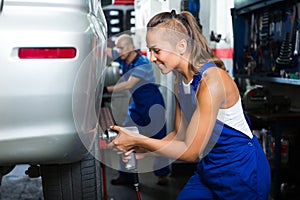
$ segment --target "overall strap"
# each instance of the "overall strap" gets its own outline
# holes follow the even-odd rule
[[[216,66],[216,64],[212,62],[208,62],[206,63],[202,66],[200,71],[201,75],[209,68],[215,66]]]
[[[204,64],[201,68],[199,72],[195,75],[191,84],[191,86],[194,92],[195,91],[196,91],[198,87],[199,83],[202,78],[203,74],[208,68],[216,66],[216,64],[211,62],[208,62]]]

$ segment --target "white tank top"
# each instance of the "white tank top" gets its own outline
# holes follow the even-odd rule
[[[239,98],[235,105],[232,106],[232,107],[225,109],[219,109],[217,119],[227,125],[243,133],[252,139],[253,137],[252,131],[251,131],[245,118],[241,102],[241,98]],[[191,81],[188,83],[184,83],[183,79],[182,81],[183,89],[185,93],[186,94],[190,94],[190,89],[191,91],[190,85],[192,81]]]
[[[241,98],[239,98],[239,99],[236,103],[236,104],[229,108],[225,109],[219,109],[217,119],[231,127],[243,133],[252,139],[253,137],[252,131],[250,129],[246,120],[243,110],[241,102]]]

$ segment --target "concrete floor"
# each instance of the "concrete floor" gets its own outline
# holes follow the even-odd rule
[[[30,178],[24,173],[28,166],[29,165],[17,165],[12,172],[7,175],[3,177],[2,184],[0,188],[0,200],[43,200],[43,194],[41,182],[41,178]],[[180,167],[175,164],[174,171],[176,173],[173,173],[168,177],[169,181],[168,185],[164,186],[160,186],[156,184],[157,179],[153,173],[147,173],[139,174],[140,192],[141,200],[174,200],[189,177],[188,173],[192,173],[193,171],[192,167],[188,166],[184,166],[185,172],[181,171]],[[116,170],[106,166],[104,170],[106,181],[105,188],[106,191],[103,200],[134,200],[138,198],[134,189],[128,186],[115,186],[110,184],[110,180],[118,175]]]
[[[171,173],[167,180],[169,180],[168,185],[162,186],[156,184],[157,179],[152,172],[139,174],[140,191],[140,195],[142,200],[175,200],[177,195],[181,190],[184,185],[187,181],[193,171],[193,170],[190,166],[186,166],[186,170],[190,173],[175,172]],[[111,185],[110,180],[118,175],[117,171],[111,168],[106,167],[105,172],[106,170],[106,176],[107,182],[106,180],[107,194],[107,200],[133,200],[138,199],[136,193],[134,189],[128,186],[119,186]]]
[[[43,195],[41,183],[41,178],[30,178],[26,175],[25,174],[25,170],[27,170],[28,166],[29,165],[19,165],[14,168],[14,170],[7,175],[3,177],[2,184],[0,188],[0,200],[41,200],[43,199]]]
[[[184,163],[176,163],[172,165],[172,172],[168,178],[169,180],[169,184],[165,186],[160,186],[156,184],[157,179],[152,172],[139,174],[140,192],[141,200],[175,200],[178,194],[193,172],[196,165]],[[44,200],[41,183],[41,178],[30,178],[24,174],[29,165],[18,165],[12,172],[5,176],[3,178],[2,184],[0,188],[0,200]],[[106,178],[105,184],[103,184],[103,188],[106,191],[103,200],[138,200],[135,190],[131,187],[127,186],[116,186],[110,184],[110,180],[118,175],[116,170],[106,166],[103,171],[105,174],[104,178]],[[289,200],[300,199],[299,192],[294,195],[286,195],[282,194],[282,200]],[[274,199],[270,196],[269,200],[273,200]]]

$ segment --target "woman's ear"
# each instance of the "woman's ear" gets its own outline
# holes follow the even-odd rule
[[[176,47],[180,55],[182,55],[186,52],[187,46],[187,41],[184,39],[180,40],[177,44]]]

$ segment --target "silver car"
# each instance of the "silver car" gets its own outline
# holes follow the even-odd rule
[[[29,169],[25,172],[31,177],[42,176],[43,191],[45,199],[101,199],[101,177],[100,164],[97,158],[98,136],[98,115],[97,111],[101,103],[102,87],[103,83],[102,76],[106,63],[106,37],[107,27],[100,2],[96,0],[0,0],[0,139],[0,178],[11,171],[16,164],[30,164]]]

